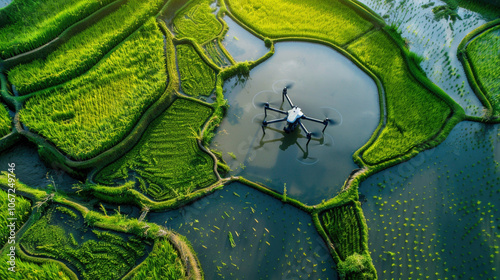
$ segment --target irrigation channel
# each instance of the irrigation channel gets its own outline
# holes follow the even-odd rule
[[[352,171],[357,168],[352,159],[352,154],[368,140],[378,124],[380,112],[376,85],[367,75],[350,61],[329,47],[317,44],[302,42],[284,42],[276,44],[275,54],[262,64],[251,70],[249,78],[245,80],[234,78],[226,83],[224,88],[230,107],[212,143],[212,148],[222,151],[225,160],[233,170],[230,174],[242,176],[250,180],[260,182],[282,193],[285,185],[289,196],[311,205],[334,196]],[[288,94],[294,104],[300,107],[307,116],[323,120],[326,116],[335,122],[326,128],[324,136],[321,132],[324,125],[303,120],[304,125],[311,131],[318,133],[307,146],[306,134],[299,128],[289,135],[283,131],[284,123],[270,124],[264,136],[261,126],[264,115],[263,103],[269,101],[271,106],[285,110],[291,109],[288,103],[282,103],[282,88],[289,85]],[[284,117],[270,111],[267,120]]]
[[[55,170],[41,161],[35,145],[26,140],[22,140],[14,146],[4,151],[0,155],[0,166],[2,166],[2,170],[6,170],[9,163],[15,163],[16,167],[15,172],[16,176],[20,181],[33,188],[45,189],[47,185],[55,183],[56,189],[68,192],[72,192],[73,184],[78,183],[78,180],[74,179],[61,170]]]
[[[369,247],[380,279],[495,279],[500,278],[498,267],[500,260],[500,214],[498,209],[500,202],[500,125],[489,125],[467,122],[462,122],[456,126],[446,140],[436,148],[423,152],[409,161],[385,170],[369,178],[360,185],[363,211],[369,228]]]
[[[268,51],[263,41],[257,37],[250,33],[240,26],[233,20],[230,17],[226,16],[222,18],[227,24],[229,28],[222,43],[226,49],[231,55],[235,61],[239,62],[244,61],[253,61],[265,55]]]
[[[404,0],[389,1],[369,0],[359,0],[378,14],[383,16],[388,24],[395,24],[402,33],[402,37],[406,39],[410,51],[415,52],[423,58],[421,66],[429,78],[465,109],[468,115],[480,116],[483,112],[483,106],[471,88],[462,66],[457,56],[457,48],[464,37],[473,30],[487,22],[481,14],[468,10],[459,7],[456,12],[460,17],[454,21],[444,18],[435,18],[432,8],[447,4],[441,1],[417,0]]]
[[[294,207],[273,198],[240,183],[232,183],[221,190],[181,209],[160,213],[152,212],[147,215],[148,222],[153,222],[173,230],[187,237],[191,241],[201,263],[206,279],[337,279],[333,261],[323,240],[319,235],[312,222],[310,215]],[[235,246],[231,245],[229,234],[230,232]]]

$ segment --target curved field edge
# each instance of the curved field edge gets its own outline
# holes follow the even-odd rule
[[[64,6],[64,2],[70,2],[70,1],[60,1],[53,0],[44,2],[30,1],[15,1],[6,7],[0,10],[0,18],[2,22],[1,28],[9,27],[6,32],[7,34],[2,33],[0,36],[2,43],[0,46],[0,56],[4,59],[30,50],[40,46],[57,36],[67,28],[80,20],[90,15],[104,6],[112,2],[112,0],[100,1],[90,0],[85,0],[71,1],[77,3],[68,3],[68,6]],[[36,18],[29,18],[35,16],[33,9],[44,11]],[[58,8],[62,4],[62,10]],[[27,25],[23,26],[25,20]],[[30,15],[27,18],[26,14]]]
[[[474,92],[483,105],[489,110],[482,118],[467,116],[468,119],[487,123],[500,123],[500,109],[493,107],[491,97],[488,92],[480,81],[479,77],[480,73],[477,72],[477,67],[474,67],[470,57],[471,54],[468,51],[468,47],[473,41],[478,39],[483,34],[500,26],[500,19],[496,19],[480,26],[472,31],[463,38],[458,47],[457,55],[459,60],[462,64],[468,80]]]
[[[200,264],[192,247],[186,239],[175,233],[153,223],[146,222],[133,218],[127,218],[123,215],[118,214],[114,215],[110,215],[90,210],[86,207],[71,199],[63,192],[52,192],[34,189],[17,180],[17,193],[32,200],[35,205],[34,211],[29,220],[25,224],[16,234],[16,238],[20,239],[28,228],[41,217],[42,213],[47,206],[53,203],[61,204],[76,211],[81,214],[86,224],[96,228],[135,235],[144,239],[156,242],[169,242],[175,249],[181,260],[184,267],[185,275],[187,279],[203,279],[203,273]],[[73,271],[61,262],[51,259],[36,257],[26,255],[16,244],[16,252],[17,252],[31,261],[38,263],[54,263],[59,265],[61,270],[68,275],[70,279],[78,279]],[[0,189],[7,190],[9,186],[0,181]],[[5,246],[1,251],[8,250]]]

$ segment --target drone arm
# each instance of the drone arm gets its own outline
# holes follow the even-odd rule
[[[328,118],[324,119],[326,120],[321,121],[321,120],[309,117],[308,117],[305,115],[303,115],[302,118],[303,119],[315,122],[320,123],[324,125],[324,127],[322,131],[324,133],[325,130],[328,125],[329,121],[328,123]]]
[[[306,145],[308,145],[311,139],[311,134],[307,129],[302,123],[302,122],[299,121],[299,123],[301,127],[304,131],[306,133],[307,137],[308,140]]]
[[[294,106],[291,100],[288,96],[286,92],[285,90],[283,93],[283,100],[285,96],[287,100],[291,107],[293,108]],[[283,101],[284,103],[284,100]]]
[[[269,106],[267,103],[265,107],[264,106],[265,112],[265,117],[267,117],[267,110],[269,110],[283,114],[288,115],[288,113],[284,111],[270,107]]]
[[[263,125],[266,126],[269,124],[274,123],[285,121],[287,120],[287,117],[285,117],[281,119],[277,119],[269,121],[263,121]]]

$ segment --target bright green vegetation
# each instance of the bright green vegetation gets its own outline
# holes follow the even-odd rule
[[[379,136],[376,142],[364,152],[363,159],[370,164],[374,164],[391,159],[406,153],[417,145],[427,141],[433,136],[439,133],[451,112],[450,108],[445,102],[429,91],[412,76],[402,56],[401,52],[385,33],[379,31],[363,36],[348,47],[348,51],[352,53],[382,80],[386,96],[388,117],[387,124]]]
[[[0,138],[10,133],[12,126],[11,120],[5,105],[1,104],[0,105]]]
[[[205,50],[207,54],[217,66],[222,67],[226,66],[231,65],[231,63],[223,52],[218,45],[217,41],[211,41],[205,45]]]
[[[7,192],[0,190],[0,219],[1,223],[0,230],[0,243],[2,247],[7,241],[10,234],[10,229],[6,226],[11,222],[6,219],[8,218],[16,218],[16,232],[22,226],[29,216],[31,212],[31,205],[30,201],[21,196],[17,194],[9,197]],[[9,211],[8,205],[15,196],[15,211]]]
[[[108,184],[113,184],[113,180],[122,179],[127,179],[131,170],[135,171],[139,176],[141,190],[157,200],[164,200],[188,194],[198,188],[205,187],[216,180],[213,170],[214,163],[211,157],[200,150],[197,143],[200,128],[212,114],[212,109],[200,103],[181,98],[176,100],[168,109],[150,125],[137,145],[128,153],[116,162],[103,169],[97,176],[97,181]]]
[[[338,1],[324,0],[312,1],[290,0],[292,1],[278,0],[270,2],[265,0],[226,0],[229,4],[232,13],[259,33],[272,38],[289,36],[296,37],[296,36],[317,38],[329,41],[342,45],[348,42],[360,34],[367,31],[373,27],[371,23],[365,20],[351,9]]]
[[[133,236],[123,237],[120,235],[107,231],[95,230],[91,230],[83,224],[83,218],[75,219],[55,208],[49,208],[46,214],[41,217],[23,236],[21,240],[21,246],[29,255],[42,256],[67,261],[76,268],[81,275],[83,279],[118,279],[135,266],[137,261],[145,252],[145,246],[141,240]]]
[[[479,83],[482,87],[495,112],[500,113],[500,56],[498,52],[500,48],[500,24],[496,27],[488,30],[478,36],[470,42],[466,49],[467,55],[472,65],[472,68],[477,77]]]
[[[342,261],[346,260],[347,257],[355,253],[362,254],[362,240],[360,230],[360,225],[359,225],[355,207],[351,203],[343,206],[333,208],[327,211],[323,216],[323,222],[327,232],[332,241],[337,252]]]
[[[216,74],[214,70],[205,63],[191,45],[182,44],[177,46],[178,65],[181,79],[181,85],[183,92],[189,95],[194,96],[202,95],[209,96],[215,87]]]
[[[64,82],[76,77],[89,69],[93,66],[114,47],[122,41],[157,11],[163,0],[151,0],[147,1],[139,0],[130,0],[116,11],[91,26],[87,29],[73,37],[43,60],[36,60],[28,64],[19,65],[9,71],[9,81],[16,86],[16,88],[21,95],[53,86]]]
[[[18,255],[16,255],[16,262],[15,260],[16,267],[16,271],[17,272],[13,273],[7,269],[7,265],[8,257],[6,252],[0,256],[0,261],[4,266],[5,269],[0,270],[0,279],[18,280],[35,279],[54,279],[67,280],[71,279],[61,268],[60,266],[54,262],[50,261],[39,263],[27,260],[26,260]]]
[[[130,37],[106,58],[84,75],[60,86],[44,90],[26,102],[25,108],[21,110],[21,120],[32,129],[51,141],[60,149],[75,159],[88,159],[110,148],[122,139],[133,127],[138,119],[147,108],[151,104],[161,95],[166,86],[166,77],[164,50],[162,34],[152,18],[137,32]]]
[[[177,39],[190,38],[194,39],[197,43],[201,44],[216,37],[222,30],[222,24],[217,20],[210,7],[211,0],[193,0],[190,4],[179,12],[173,20],[173,28]]]
[[[0,10],[0,57],[4,59],[30,50],[40,46],[48,42],[57,36],[66,28],[94,12],[100,8],[112,2],[112,0],[47,0],[43,1],[27,0],[14,0],[11,4]]]
[[[168,241],[164,239],[160,239],[156,241],[152,251],[139,268],[130,279],[135,280],[143,280],[166,279],[172,280],[183,279],[185,274],[182,262],[178,255],[178,253]]]
[[[342,261],[337,264],[337,269],[342,278],[347,280],[370,279],[377,279],[375,273],[369,269],[374,266],[371,263],[371,259],[366,255],[361,255],[357,253],[353,253],[355,254],[349,256],[345,261]]]

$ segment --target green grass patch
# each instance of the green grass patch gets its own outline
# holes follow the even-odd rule
[[[42,91],[27,101],[24,109],[21,110],[21,120],[34,130],[52,142],[61,150],[76,159],[88,159],[110,148],[121,140],[133,127],[139,118],[147,108],[151,104],[162,94],[166,86],[166,77],[164,50],[162,34],[152,17],[139,31],[135,33],[106,58],[84,75],[60,86]]]
[[[328,235],[332,241],[337,252],[342,261],[345,261],[347,257],[355,253],[361,254],[363,250],[362,245],[361,228],[360,230],[361,225],[359,224],[355,206],[352,203],[333,208],[326,211],[322,216],[322,221]]]
[[[19,230],[28,218],[31,212],[31,202],[18,194],[11,193],[10,197],[7,192],[3,190],[0,190],[0,219],[1,223],[0,230],[0,244],[3,246],[7,241],[10,234],[10,230],[7,226],[11,221],[8,220],[8,218],[16,218],[15,223],[15,231]],[[10,211],[9,207],[14,210]],[[14,245],[12,243],[9,247]],[[3,173],[2,176],[6,176]],[[10,205],[8,204],[13,203]]]
[[[485,95],[491,103],[493,109],[496,114],[500,114],[500,56],[499,52],[500,46],[500,25],[497,26],[486,31],[475,38],[469,43],[466,49],[467,56],[469,59],[480,84],[484,90]]]
[[[217,180],[213,171],[214,163],[211,157],[200,150],[197,144],[197,140],[200,128],[213,112],[211,108],[199,103],[182,98],[176,100],[166,111],[151,124],[139,142],[132,150],[119,160],[105,168],[95,177],[97,181],[106,184],[113,184],[115,180],[128,178],[131,170],[135,171],[144,181],[142,191],[157,200],[163,200],[177,197],[188,194],[198,188],[202,188]]]
[[[439,133],[451,112],[451,108],[442,100],[428,90],[412,76],[402,56],[401,51],[383,31],[377,31],[362,37],[349,46],[347,50],[353,54],[382,80],[386,96],[388,117],[387,124],[374,144],[369,147],[363,154],[363,159],[370,164],[376,164],[396,157],[406,153],[416,146],[427,141],[434,136]]]
[[[8,112],[7,109],[4,104],[0,104],[0,138],[10,133],[12,128],[12,123]]]
[[[62,45],[45,59],[35,60],[31,63],[18,65],[9,71],[8,76],[10,82],[15,85],[18,92],[22,95],[39,90],[63,83],[81,74],[89,69],[93,66],[100,60],[114,47],[122,41],[135,30],[141,26],[145,21],[157,11],[163,0],[129,0],[116,11],[91,26],[82,32],[77,34],[68,41]]]
[[[310,37],[329,41],[342,45],[348,42],[357,36],[373,27],[371,23],[365,20],[350,8],[338,1],[324,0],[311,1],[291,0],[278,0],[274,1],[258,0],[227,0],[231,12],[249,26],[262,35],[272,38],[291,36]]]
[[[146,259],[134,273],[133,276],[127,279],[137,280],[150,279],[167,279],[171,280],[184,279],[185,271],[183,264],[177,252],[167,239],[160,239],[156,241],[152,251]]]
[[[30,0],[14,0],[11,4],[0,10],[0,57],[3,59],[31,50],[48,42],[59,35],[65,29],[71,25],[84,18],[113,1],[114,0],[46,0],[42,1]]]
[[[19,255],[16,255],[15,266],[15,274],[7,269],[8,268],[7,261],[9,260],[9,256],[5,253],[0,257],[0,261],[4,265],[4,269],[0,270],[0,279],[18,280],[35,279],[53,279],[68,280],[72,279],[65,272],[60,265],[52,261],[44,261],[46,262],[39,261],[37,262],[25,259]]]
[[[48,209],[46,214],[41,217],[23,236],[20,241],[22,248],[31,255],[40,256],[66,261],[75,267],[81,275],[83,279],[118,279],[135,266],[138,259],[145,254],[145,247],[143,242],[133,235],[124,236],[123,233],[119,235],[108,231],[96,230],[91,230],[83,224],[83,219],[80,215],[79,221],[74,221],[72,218],[68,220],[66,214],[53,207]]]
[[[197,43],[201,44],[216,37],[222,30],[222,24],[217,20],[210,7],[211,0],[192,0],[190,4],[178,12],[173,21],[173,29],[178,39],[187,38],[193,38]]]
[[[178,65],[181,79],[181,87],[184,93],[193,96],[197,96],[201,95],[205,96],[209,96],[215,87],[216,74],[215,71],[204,62],[199,55],[191,45],[183,44],[177,46]]]

